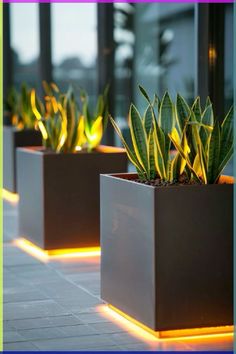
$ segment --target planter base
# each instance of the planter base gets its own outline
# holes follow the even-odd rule
[[[230,325],[226,326],[208,327],[200,328],[195,328],[174,330],[160,331],[156,331],[146,326],[141,323],[115,307],[109,304],[108,303],[106,311],[108,311],[111,316],[121,323],[126,323],[126,327],[132,326],[133,330],[134,330],[138,333],[140,330],[145,331],[158,338],[159,339],[169,339],[176,338],[174,339],[181,338],[181,339],[188,338],[210,337],[225,336],[233,336],[234,330],[234,326]]]
[[[14,241],[15,245],[23,250],[32,256],[37,258],[42,261],[48,261],[53,259],[70,258],[78,258],[91,257],[100,256],[101,250],[100,252],[100,247],[90,247],[66,249],[43,250],[43,249],[39,247],[27,240],[23,238],[20,238]]]

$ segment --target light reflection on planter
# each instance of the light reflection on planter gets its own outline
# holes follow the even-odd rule
[[[17,204],[19,200],[19,195],[17,193],[13,193],[5,189],[2,189],[2,198],[8,202],[10,202],[12,204]]]
[[[33,256],[44,262],[46,262],[52,260],[56,260],[74,258],[80,258],[100,256],[101,250],[100,252],[100,247],[78,248],[67,249],[49,250],[44,250],[27,240],[23,238],[20,238],[13,241],[14,244],[32,256]]]
[[[164,342],[182,340],[192,340],[194,341],[208,339],[216,340],[221,338],[224,339],[228,337],[233,338],[233,333],[234,327],[232,326],[211,327],[207,328],[198,328],[188,329],[161,331],[154,331],[146,326],[137,321],[118,309],[110,305],[100,305],[99,309],[102,314],[110,320],[115,322],[131,334],[142,339],[152,341]]]

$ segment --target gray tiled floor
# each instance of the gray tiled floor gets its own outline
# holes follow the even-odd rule
[[[12,244],[12,240],[17,237],[17,208],[4,200],[4,331],[4,350],[30,351],[59,350],[94,350],[99,351],[103,350],[112,351],[120,350],[124,351],[147,350],[232,350],[233,345],[232,337],[212,339],[176,340],[172,341],[147,338],[140,337],[137,332],[133,332],[125,326],[105,314],[103,305],[99,295],[100,276],[99,271],[100,263],[99,257],[64,260],[56,260],[44,263],[24,252]]]

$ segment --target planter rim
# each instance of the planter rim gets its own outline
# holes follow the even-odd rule
[[[225,175],[221,175],[219,179],[220,183],[214,184],[192,184],[188,185],[188,184],[184,185],[180,185],[160,186],[154,186],[146,184],[139,183],[134,181],[138,176],[138,174],[133,172],[129,173],[125,173],[107,174],[102,174],[99,176],[106,177],[117,180],[121,180],[126,183],[130,183],[135,184],[141,187],[147,188],[151,188],[155,190],[163,189],[182,188],[188,188],[193,187],[191,188],[202,187],[206,187],[224,185],[234,185],[234,177],[232,176]]]
[[[85,151],[81,151],[74,153],[71,152],[65,153],[62,152],[58,153],[54,151],[41,146],[35,146],[21,147],[17,148],[17,150],[26,152],[27,153],[35,154],[43,156],[48,156],[48,155],[52,156],[59,155],[74,155],[76,156],[83,155],[87,154],[92,155],[104,153],[124,153],[126,152],[124,148],[112,146],[103,145],[99,145],[95,150],[91,152]]]

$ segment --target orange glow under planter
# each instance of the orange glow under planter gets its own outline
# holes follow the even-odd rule
[[[17,193],[13,193],[5,189],[2,189],[2,198],[7,201],[13,204],[17,204],[19,200],[19,195]]]
[[[141,339],[163,341],[168,341],[181,339],[181,340],[185,339],[189,340],[196,339],[214,339],[220,338],[233,337],[234,326],[229,326],[197,328],[175,330],[161,331],[154,331],[148,327],[137,321],[128,315],[111,305],[101,305],[99,307],[101,311],[106,317],[115,322],[123,327],[129,332],[141,338]]]
[[[33,256],[45,262],[46,261],[60,259],[74,258],[78,258],[91,257],[100,256],[100,247],[79,248],[51,250],[44,250],[27,240],[23,238],[20,238],[12,242],[14,243],[14,244],[32,256]]]

